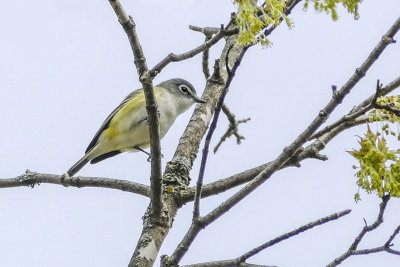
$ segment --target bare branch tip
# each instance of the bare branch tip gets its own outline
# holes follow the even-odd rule
[[[381,81],[378,79],[377,80],[377,85],[376,89],[377,93],[380,93],[383,89],[383,84],[379,82]]]
[[[201,31],[201,28],[193,25],[189,25],[188,27],[190,30],[197,31]]]
[[[327,161],[328,159],[328,157],[327,156],[322,154],[316,153],[317,154],[313,157],[316,159],[323,161]]]
[[[347,209],[342,212],[344,216],[345,215],[346,215],[352,212],[352,210],[351,209]]]

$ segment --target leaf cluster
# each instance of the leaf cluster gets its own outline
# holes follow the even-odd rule
[[[359,161],[359,169],[356,174],[358,186],[369,193],[376,192],[380,198],[387,194],[394,197],[400,197],[400,149],[393,150],[389,149],[385,136],[397,136],[397,140],[400,140],[400,134],[399,130],[393,131],[390,126],[394,124],[398,127],[400,123],[400,118],[390,111],[383,109],[374,109],[369,114],[369,118],[370,122],[382,122],[381,128],[381,132],[373,133],[368,125],[368,132],[359,140],[360,148],[349,153]],[[400,96],[386,96],[377,99],[377,104],[390,107],[394,110],[400,110]],[[360,200],[360,196],[358,192],[355,196],[356,201]]]
[[[238,9],[236,21],[239,27],[239,33],[238,42],[243,45],[247,46],[259,42],[264,46],[269,45],[270,42],[264,33],[265,28],[270,25],[277,26],[283,19],[290,28],[293,22],[284,14],[288,0],[264,0],[260,1],[254,0],[232,0]],[[321,12],[325,12],[331,15],[333,20],[338,20],[337,6],[340,4],[346,8],[349,13],[353,14],[355,19],[359,18],[358,7],[362,0],[305,0],[304,9],[308,9],[310,2],[312,2],[315,10]]]
[[[331,16],[333,20],[337,20],[338,18],[337,8],[338,4],[342,4],[342,6],[346,8],[349,13],[353,14],[355,19],[358,19],[359,17],[358,9],[359,5],[362,1],[363,0],[305,0],[304,7],[304,9],[308,9],[310,2],[314,3],[313,4],[314,9],[319,12],[324,12],[331,15]]]
[[[238,42],[246,46],[259,42],[263,45],[267,45],[270,43],[263,32],[266,27],[270,25],[278,25],[282,19],[286,21],[287,25],[290,27],[291,23],[284,13],[286,6],[286,0],[264,0],[261,5],[255,0],[234,0],[234,2],[238,7],[236,22],[239,27],[239,33]]]

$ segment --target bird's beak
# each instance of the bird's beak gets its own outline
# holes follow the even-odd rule
[[[195,96],[193,97],[196,103],[206,103],[206,101],[202,99],[197,97],[198,96]]]

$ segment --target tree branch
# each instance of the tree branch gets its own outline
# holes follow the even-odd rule
[[[206,80],[208,79],[210,75],[209,68],[209,49],[205,49],[203,52],[202,57],[202,67],[204,75]],[[207,42],[213,37],[210,35],[206,35],[205,40],[205,42]]]
[[[378,109],[382,109],[387,111],[395,115],[396,116],[400,117],[400,110],[399,110],[388,105],[384,105],[376,103],[375,102],[374,107]]]
[[[276,267],[278,266],[264,265],[258,265],[245,263],[241,263],[237,264],[235,260],[235,259],[231,260],[224,260],[211,262],[207,262],[203,263],[195,264],[180,266],[183,267]]]
[[[53,184],[62,185],[67,187],[70,186],[79,188],[84,187],[97,187],[120,190],[122,191],[129,192],[141,195],[146,197],[150,197],[150,188],[145,185],[125,180],[112,179],[108,178],[94,177],[81,177],[83,176],[66,177],[65,175],[43,174],[41,173],[31,172],[27,169],[26,173],[15,178],[0,179],[0,188],[19,187],[24,186],[28,186],[32,188],[36,185],[45,184]]]
[[[357,107],[353,108],[349,113],[337,121],[326,127],[322,130],[314,134],[310,139],[316,138],[317,140],[300,151],[289,160],[282,168],[293,166],[299,167],[302,160],[310,158],[313,158],[326,161],[327,157],[319,154],[319,151],[323,150],[328,143],[336,136],[345,130],[365,123],[369,119],[368,115],[360,116],[373,108],[373,104],[376,94],[373,94],[360,103]],[[256,175],[260,173],[263,169],[267,168],[271,162],[270,162],[242,172],[223,179],[220,179],[204,186],[202,192],[202,198],[219,194],[253,180]],[[400,76],[381,89],[380,96],[388,94],[400,86]],[[195,189],[191,187],[191,189],[181,192],[182,201],[186,203],[194,199],[194,193]]]
[[[181,267],[195,267],[200,266],[215,267],[222,266],[220,267],[227,266],[246,266],[241,264],[248,264],[244,261],[257,254],[263,250],[274,245],[313,228],[316,226],[319,226],[334,220],[336,220],[350,213],[352,211],[347,209],[343,211],[336,213],[330,215],[309,223],[287,233],[281,235],[261,245],[234,259],[202,263],[199,264],[187,265]]]
[[[349,122],[362,115],[373,108],[373,104],[377,97],[376,93],[366,99],[361,103],[350,111],[347,115],[343,116],[342,118],[331,124],[327,126],[323,129],[313,135],[309,140],[315,139],[321,136],[339,126],[348,122]],[[400,76],[399,76],[383,88],[380,91],[379,97],[380,96],[386,95],[399,87],[400,87]]]
[[[177,54],[171,53],[162,60],[151,69],[149,73],[150,77],[155,77],[159,73],[160,73],[162,69],[172,62],[177,62],[185,60],[193,57],[214,45],[224,37],[233,35],[238,33],[238,28],[234,28],[228,29],[230,25],[229,23],[225,29],[222,24],[220,30],[212,38],[195,48],[191,50],[181,54]]]
[[[389,250],[394,254],[400,255],[400,252],[390,249],[391,243],[394,238],[400,231],[400,226],[396,228],[396,229],[392,235],[388,240],[383,247],[363,250],[357,250],[357,248],[366,233],[370,232],[378,228],[382,224],[384,212],[387,206],[387,204],[390,199],[390,195],[382,196],[382,201],[380,205],[380,208],[378,216],[374,223],[371,225],[365,225],[359,234],[346,252],[326,266],[331,267],[337,266],[349,257],[353,255],[357,255],[374,253],[384,251],[388,251]]]
[[[205,216],[195,220],[183,239],[168,261],[168,265],[172,265],[177,264],[184,255],[198,233],[208,225],[213,222],[228,211],[239,202],[272,176],[278,170],[292,157],[320,126],[326,121],[329,116],[342,101],[344,98],[365,75],[368,70],[387,46],[394,42],[393,37],[400,28],[400,17],[383,37],[364,62],[355,72],[342,88],[335,94],[329,102],[319,113],[309,126],[287,147],[283,151],[271,164],[260,173],[248,184]]]
[[[211,39],[214,34],[218,34],[221,30],[221,28],[209,27],[202,28],[195,26],[189,25],[189,29],[199,32],[203,33],[205,36],[205,42],[207,42]],[[209,66],[209,48],[205,48],[202,54],[202,69],[206,80],[210,77]]]
[[[211,36],[219,33],[221,29],[216,27],[206,27],[202,28],[197,26],[189,25],[189,29],[190,29],[194,31],[200,32],[207,36]],[[236,28],[234,29],[231,30],[233,31],[230,31],[232,35],[238,33],[238,29]]]
[[[128,17],[121,4],[118,0],[109,0],[110,3],[128,37],[134,57],[134,62],[138,73],[139,79],[142,84],[146,101],[146,108],[148,116],[150,140],[151,160],[151,196],[152,210],[157,218],[161,218],[162,202],[162,182],[161,159],[161,153],[160,134],[157,103],[155,97],[152,82],[152,78],[149,74],[145,56],[136,32],[136,26],[132,18],[133,17]]]
[[[257,254],[263,250],[276,244],[282,241],[306,231],[312,229],[313,227],[321,225],[331,221],[336,220],[350,213],[352,211],[348,209],[345,210],[337,213],[335,213],[330,215],[309,223],[300,227],[299,228],[292,231],[284,234],[267,242],[256,248],[246,253],[240,257],[242,261],[244,261],[253,256]]]
[[[384,246],[389,248],[391,246],[394,239],[399,233],[400,231],[400,224],[395,230],[391,236],[390,236],[388,240],[385,244]]]
[[[386,252],[391,254],[398,255],[400,256],[400,251],[391,249],[391,248],[384,245],[384,246],[374,248],[370,249],[365,249],[357,250],[353,251],[352,255],[366,255],[381,252]]]

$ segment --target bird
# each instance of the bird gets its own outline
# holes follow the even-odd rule
[[[146,104],[143,87],[129,94],[111,113],[105,120],[86,149],[85,155],[72,166],[66,173],[71,177],[74,175],[88,163],[94,164],[119,154],[126,151],[133,152],[141,151],[149,155],[149,153],[144,150],[150,146],[149,126],[148,115],[146,109]],[[154,87],[154,93],[158,105],[160,133],[160,138],[164,137],[178,116],[184,112],[196,103],[206,103],[206,101],[198,97],[194,86],[189,82],[180,78],[175,78],[162,82]]]

